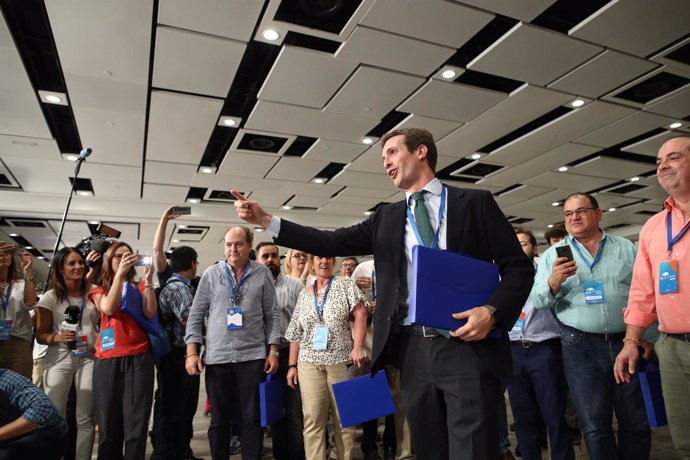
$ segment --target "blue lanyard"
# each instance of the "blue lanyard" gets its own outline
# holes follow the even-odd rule
[[[670,210],[667,214],[666,222],[667,226],[667,245],[668,255],[669,261],[671,258],[673,245],[684,235],[690,226],[690,222],[688,222],[682,230],[674,237],[672,237],[672,218]]]
[[[435,233],[430,247],[434,249],[438,249],[438,242],[442,221],[446,198],[446,190],[445,186],[442,186],[441,199],[438,216],[438,226]],[[419,245],[424,246],[424,243],[420,235],[413,215],[411,211],[409,206],[406,207],[407,213],[407,217],[410,222],[414,232]],[[417,205],[423,205],[423,203],[417,203]]]
[[[376,271],[372,270],[371,280],[372,284],[371,291],[372,300],[376,300],[376,283],[375,272]]]
[[[7,291],[5,296],[2,299],[2,306],[3,310],[4,318],[7,318],[7,310],[12,290],[12,283],[9,283],[7,287]]]
[[[332,275],[327,285],[322,304],[319,306],[317,298],[317,281],[314,282],[314,287],[313,287],[315,311],[318,318],[319,322],[322,322],[323,312],[327,299],[330,288],[334,278]]]
[[[598,249],[595,257],[591,264],[588,264],[591,273],[593,274],[593,270],[595,266],[599,261],[605,245],[606,239],[604,238],[601,242]],[[576,244],[571,243],[571,246],[575,248],[579,255],[582,260],[587,264],[587,261],[584,256],[582,252]]]
[[[230,273],[227,262],[224,262],[223,266],[225,274],[229,284],[229,291],[231,298],[230,300],[236,305],[239,303],[239,296],[240,290],[245,279],[248,273],[248,269],[250,264],[248,261],[244,268],[243,273],[241,277],[239,282],[235,285],[233,278]]]

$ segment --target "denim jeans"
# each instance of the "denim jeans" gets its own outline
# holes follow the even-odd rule
[[[651,446],[651,435],[637,373],[629,383],[616,384],[613,373],[613,365],[616,357],[623,347],[622,341],[609,341],[585,333],[574,328],[562,327],[563,366],[582,428],[589,455],[592,460],[606,460],[619,458],[628,460],[649,459]],[[612,425],[613,409],[618,421],[618,446],[614,435]]]

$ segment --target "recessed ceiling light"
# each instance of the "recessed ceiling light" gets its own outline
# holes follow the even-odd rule
[[[457,75],[455,71],[449,69],[442,72],[442,77],[446,79],[451,79],[455,77]]]
[[[560,206],[560,203],[558,202],[554,202],[553,201],[552,206],[557,207],[555,206]]]
[[[76,160],[80,157],[78,155],[70,154],[69,155],[65,155],[65,159],[71,161],[78,161]]]
[[[561,166],[563,167],[559,167],[558,170],[560,172],[564,172],[568,170],[568,167],[566,166]]]
[[[223,120],[223,124],[227,126],[232,126],[236,125],[236,124],[235,120],[231,119],[228,118],[228,119]]]
[[[680,128],[682,125],[682,123],[680,122],[675,122],[671,124],[668,126],[672,129]]]
[[[315,178],[314,181],[314,183],[318,184],[322,184],[325,183],[325,179],[321,178]]]
[[[474,160],[478,160],[478,159],[482,158],[482,155],[479,153],[475,153],[471,155],[470,158]]]
[[[24,249],[28,250],[32,250],[34,248],[31,246],[25,246]]]
[[[58,103],[62,102],[62,99],[60,97],[53,95],[49,95],[45,97],[47,101],[53,103]]]
[[[571,106],[576,108],[579,107],[583,106],[585,103],[586,102],[582,99],[578,99],[580,98],[576,99],[571,102]]]
[[[179,239],[172,239],[173,244],[174,243],[178,243],[179,241]]]
[[[61,105],[68,106],[68,99],[66,93],[62,93],[54,91],[50,91],[38,90],[37,92],[41,101],[44,103]]]
[[[610,212],[612,212],[616,211],[616,208],[614,207],[610,208],[607,210]]]
[[[555,226],[553,224],[549,224],[548,226],[547,224],[547,228],[552,228]]]
[[[373,139],[366,137],[362,139],[362,143],[366,145],[370,145],[374,143]]]
[[[264,232],[264,229],[261,227],[255,227],[253,230],[254,232],[259,233]]]
[[[243,119],[239,117],[227,116],[223,115],[225,116],[221,116],[218,122],[218,125],[222,127],[239,127],[240,124],[242,120]]]
[[[371,211],[366,211],[365,210],[364,215],[368,216],[374,213]]]
[[[200,203],[200,199],[194,198],[189,198],[187,201],[190,203],[196,204]]]
[[[90,196],[93,194],[90,191],[82,190],[78,191],[77,190],[77,194],[81,196]]]
[[[292,207],[288,205],[284,205],[283,204],[282,209],[286,210],[290,210]]]
[[[37,256],[38,259],[43,260],[46,258],[43,256]]]
[[[93,225],[98,225],[99,223],[98,221],[92,220],[87,222],[90,224]]]
[[[641,178],[637,176],[633,177],[632,176],[629,180],[629,181],[634,182],[639,181]]]
[[[21,236],[17,233],[10,233],[9,236],[12,237],[16,237]]]
[[[187,228],[187,226],[183,224],[181,224],[177,226],[181,229],[183,229]]]
[[[214,169],[210,167],[202,167],[200,171],[206,174],[212,174],[214,171]]]
[[[278,39],[280,35],[276,30],[272,29],[266,29],[262,34],[265,39],[270,41],[274,41]]]

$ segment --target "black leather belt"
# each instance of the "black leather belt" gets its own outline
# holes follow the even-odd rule
[[[553,338],[555,339],[549,339],[539,342],[523,340],[515,340],[511,341],[512,345],[521,347],[522,348],[527,349],[542,345],[549,345],[558,342],[560,343],[560,339]]]
[[[676,334],[668,333],[666,335],[673,338],[677,340],[683,341],[687,343],[690,343],[690,333],[680,333]]]
[[[625,336],[626,332],[604,333],[595,333],[582,331],[573,327],[564,324],[559,321],[559,324],[563,330],[574,332],[572,333],[580,334],[584,337],[593,337],[602,339],[609,342],[621,342]]]
[[[414,324],[416,325],[401,326],[401,333],[405,334],[421,336],[425,338],[432,339],[443,337],[435,328],[418,325]]]

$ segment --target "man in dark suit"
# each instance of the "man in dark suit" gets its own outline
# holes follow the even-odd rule
[[[406,192],[407,200],[382,206],[363,223],[333,231],[322,231],[277,218],[263,210],[257,202],[247,200],[233,190],[237,200],[235,204],[240,218],[268,229],[278,244],[325,256],[374,254],[378,281],[372,372],[380,369],[389,362],[401,368],[401,389],[418,459],[492,459],[498,457],[498,436],[497,407],[500,388],[512,378],[511,353],[507,333],[516,320],[532,286],[533,267],[523,252],[512,229],[489,192],[443,186],[435,177],[437,153],[433,137],[427,130],[409,128],[390,132],[382,138],[382,158],[387,174],[398,188]],[[467,323],[446,337],[434,329],[411,325],[407,315],[412,247],[418,244],[453,251],[500,265],[501,282],[486,305],[452,315],[457,319],[466,319]],[[494,326],[503,331],[501,339],[485,338]]]

